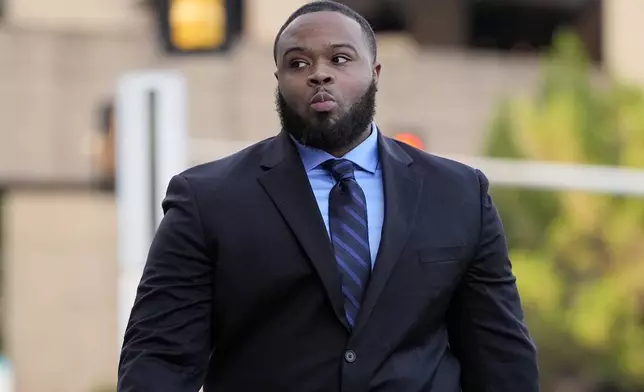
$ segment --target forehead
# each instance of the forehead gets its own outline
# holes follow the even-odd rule
[[[365,35],[359,23],[353,19],[338,12],[320,11],[299,16],[284,30],[279,40],[277,47],[278,56],[290,47],[298,47],[313,48],[338,44],[350,44],[360,51],[367,51],[368,47]]]

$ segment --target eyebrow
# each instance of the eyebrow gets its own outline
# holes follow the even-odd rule
[[[339,49],[343,48],[352,50],[353,52],[358,53],[357,49],[351,44],[347,43],[339,43],[335,44],[329,45],[330,48],[335,49]],[[293,52],[308,52],[309,50],[305,48],[297,46],[293,47],[291,47],[286,50],[282,56],[282,58],[286,57],[289,54]]]

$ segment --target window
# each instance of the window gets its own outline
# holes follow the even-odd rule
[[[403,31],[407,29],[403,7],[393,5],[389,2],[385,2],[375,9],[367,18],[375,32]]]
[[[98,189],[108,192],[113,192],[115,189],[116,160],[115,151],[115,121],[114,104],[112,100],[108,100],[100,104],[97,114],[98,116],[97,127],[98,133],[96,136],[96,145],[95,154],[93,157],[93,163],[95,167],[95,176],[94,180]]]
[[[567,27],[578,33],[586,46],[591,58],[596,61],[601,60],[601,0],[581,0],[575,1],[553,0],[469,0],[469,31],[467,45],[472,48],[481,48],[515,52],[542,52],[551,46],[553,37],[560,28]]]
[[[352,8],[365,17],[371,25],[375,32],[405,31],[407,27],[404,10],[405,12],[406,7],[400,4],[400,2],[389,0],[340,0],[340,2]]]
[[[563,27],[568,27],[577,32],[593,60],[601,61],[602,0],[404,0],[344,0],[343,2],[362,14],[368,19],[376,32],[399,31],[407,31],[420,45],[458,47],[524,53],[545,51],[551,46],[554,34]]]

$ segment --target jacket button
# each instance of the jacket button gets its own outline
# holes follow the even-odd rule
[[[352,363],[356,361],[357,357],[355,352],[351,350],[347,350],[344,355],[345,361],[348,363]]]

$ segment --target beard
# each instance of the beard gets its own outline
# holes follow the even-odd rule
[[[377,86],[373,80],[368,89],[358,101],[349,108],[348,112],[335,120],[331,118],[331,113],[316,113],[308,118],[301,117],[286,101],[278,88],[276,92],[276,105],[282,127],[282,129],[303,145],[326,151],[338,151],[354,143],[366,130],[373,120],[375,113],[375,101]]]

